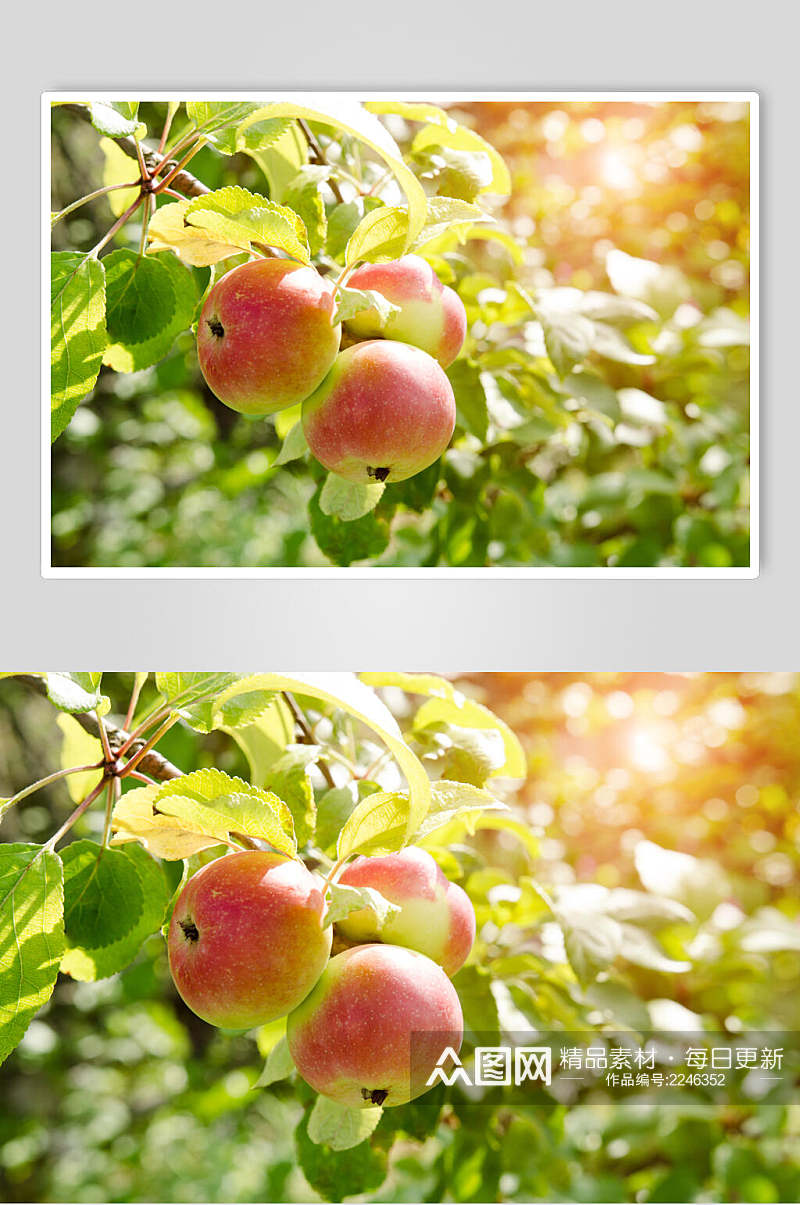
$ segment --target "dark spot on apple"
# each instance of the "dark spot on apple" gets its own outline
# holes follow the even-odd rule
[[[218,318],[212,318],[207,320],[207,324],[212,334],[218,338],[222,338],[225,332],[222,324]]]
[[[385,482],[391,471],[391,467],[382,467],[374,468],[370,466],[367,466],[367,474],[379,482]]]
[[[361,1088],[361,1094],[363,1099],[371,1102],[372,1104],[380,1106],[384,1103],[388,1096],[388,1090],[378,1089],[369,1090],[371,1089]]]
[[[194,922],[190,920],[180,921],[179,924],[187,940],[191,942],[196,942],[199,938],[199,932]]]

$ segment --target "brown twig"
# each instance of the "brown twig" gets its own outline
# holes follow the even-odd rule
[[[185,197],[192,198],[207,194],[212,190],[189,172],[181,169],[169,182],[169,187]],[[174,159],[166,159],[155,149],[143,142],[138,143],[148,172],[150,176],[165,169],[171,172],[180,165]],[[132,137],[123,135],[110,138],[138,164],[137,143]],[[67,104],[63,107],[87,120],[91,120],[88,110],[80,105]]]
[[[326,166],[330,166],[329,162],[321,145],[316,138],[305,120],[298,118],[298,123],[303,134],[314,157],[314,161],[318,164]],[[327,182],[336,199],[339,203],[343,203],[343,197],[339,187],[338,182],[334,179],[329,179]]]
[[[74,718],[84,730],[97,739],[100,739],[100,725],[103,725],[112,754],[116,756],[118,752],[130,739],[130,734],[124,729],[104,719],[98,719],[93,712],[75,714]],[[158,781],[166,781],[182,776],[183,772],[154,749],[150,749],[137,765],[136,769]],[[46,697],[46,688],[43,680],[32,675],[19,675],[19,679],[36,692]],[[135,754],[144,748],[146,741],[137,739],[131,746],[131,751]]]
[[[291,692],[284,691],[283,696],[291,712],[296,725],[299,730],[302,743],[313,745],[317,744],[312,731],[306,719]],[[334,788],[336,784],[327,762],[323,759],[319,759],[316,763],[330,788]]]

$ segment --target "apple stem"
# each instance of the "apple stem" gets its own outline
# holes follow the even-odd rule
[[[334,878],[346,861],[349,855],[345,855],[345,856],[336,861],[324,881],[322,890],[323,896],[331,885]]]

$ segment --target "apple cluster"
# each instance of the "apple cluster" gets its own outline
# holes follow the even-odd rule
[[[396,307],[383,323],[375,308],[359,311],[345,324],[352,344],[341,351],[342,325],[334,323],[337,289],[313,268],[282,259],[259,259],[230,270],[210,291],[198,321],[197,348],[201,371],[212,392],[227,406],[247,415],[268,415],[302,402],[303,431],[312,454],[329,470],[356,483],[401,481],[431,465],[447,448],[455,427],[456,407],[452,388],[444,370],[457,357],[466,336],[466,314],[459,296],[442,282],[427,262],[419,256],[407,255],[386,264],[365,264],[350,275],[348,288],[378,291]]]
[[[336,925],[336,945],[342,949],[332,957],[333,927],[325,924],[327,903],[324,883],[301,862],[270,851],[248,851],[225,855],[195,873],[184,886],[175,905],[167,933],[169,963],[175,986],[187,1006],[210,1024],[233,1029],[253,1028],[287,1015],[288,1046],[299,1073],[318,1093],[349,1106],[400,1105],[422,1094],[444,1048],[460,1049],[464,1023],[458,995],[450,979],[469,956],[475,935],[475,913],[465,892],[447,879],[428,852],[410,847],[389,856],[357,858],[339,877],[340,884],[376,890],[397,909],[382,926],[371,906],[353,911]]]

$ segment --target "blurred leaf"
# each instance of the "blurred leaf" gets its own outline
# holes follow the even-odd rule
[[[57,718],[57,724],[63,735],[61,754],[61,768],[98,763],[103,760],[103,749],[100,740],[92,736],[68,713],[60,713]],[[69,775],[65,780],[70,797],[76,804],[86,797],[101,780],[102,769]]]

